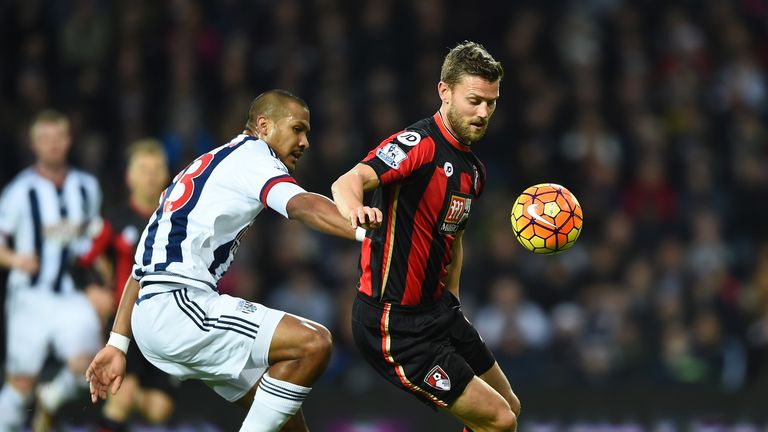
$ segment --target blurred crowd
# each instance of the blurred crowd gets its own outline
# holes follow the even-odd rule
[[[461,284],[463,308],[496,355],[513,385],[610,387],[619,383],[641,387],[700,386],[733,391],[768,385],[768,222],[768,126],[768,0],[568,0],[470,2],[449,0],[218,0],[122,0],[0,1],[0,182],[2,186],[31,161],[26,133],[30,118],[42,108],[55,107],[71,117],[75,139],[73,163],[100,178],[107,206],[117,207],[124,199],[124,149],[134,140],[151,135],[163,140],[174,173],[199,154],[228,141],[242,130],[249,104],[262,91],[278,86],[306,98],[312,111],[311,147],[295,176],[307,189],[330,195],[330,183],[387,136],[436,111],[440,61],[449,48],[467,38],[484,44],[506,69],[498,107],[486,137],[473,149],[488,168],[489,186],[475,208],[464,241],[466,252]],[[326,380],[360,382],[360,374],[373,373],[356,362],[347,319],[356,286],[359,245],[318,235],[270,214],[250,231],[221,289],[321,322],[335,333],[336,354]],[[585,213],[584,231],[574,247],[561,255],[542,257],[526,252],[515,240],[508,219],[512,201],[524,188],[543,181],[564,184],[579,198]]]

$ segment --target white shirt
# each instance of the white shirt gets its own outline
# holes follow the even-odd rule
[[[133,274],[144,285],[150,282],[177,282],[204,288],[216,289],[216,283],[228,268],[239,245],[241,237],[264,208],[268,207],[288,218],[286,205],[292,197],[304,191],[288,173],[288,169],[264,141],[245,135],[239,135],[229,143],[199,157],[173,179],[172,183],[161,196],[159,209],[152,216],[139,241]]]
[[[8,284],[10,288],[27,287],[65,293],[74,291],[75,287],[69,269],[78,257],[84,254],[90,249],[92,237],[100,232],[103,222],[99,215],[102,197],[97,180],[91,175],[76,169],[69,169],[61,185],[57,185],[49,179],[41,175],[31,166],[20,173],[4,188],[0,201],[0,234],[0,242],[5,243],[7,238],[12,238],[14,251],[18,254],[38,256],[39,262],[39,273],[30,274],[13,269],[9,275]]]

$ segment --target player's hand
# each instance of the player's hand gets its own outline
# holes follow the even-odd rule
[[[36,273],[39,269],[39,260],[35,254],[27,255],[15,254],[11,264],[14,269],[27,273]]]
[[[92,402],[96,403],[99,398],[106,400],[108,390],[114,395],[119,389],[123,381],[126,369],[126,361],[125,354],[121,351],[113,346],[107,345],[99,351],[89,366],[86,372],[86,379],[89,383],[91,398]]]
[[[383,215],[380,209],[374,207],[362,206],[352,209],[350,212],[348,218],[353,229],[354,228],[361,227],[367,230],[375,229],[380,227],[383,219]]]

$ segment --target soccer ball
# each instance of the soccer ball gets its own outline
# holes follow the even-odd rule
[[[583,215],[581,207],[575,196],[563,186],[552,183],[544,183],[529,187],[519,196],[512,207],[511,216],[511,225],[517,239],[527,249],[537,254],[556,254],[571,247],[578,237],[582,229],[583,221]]]

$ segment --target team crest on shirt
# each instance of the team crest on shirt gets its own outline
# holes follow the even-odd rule
[[[407,159],[407,155],[398,145],[394,143],[390,143],[378,149],[376,153],[376,156],[389,166],[396,169],[399,168],[400,163],[406,159]]]
[[[446,372],[438,365],[435,365],[430,371],[424,378],[424,382],[430,386],[438,390],[446,391],[450,390],[451,386],[451,382],[450,378]]]
[[[453,192],[450,196],[443,214],[442,221],[440,225],[440,232],[443,234],[455,234],[466,221],[469,217],[471,206],[472,198],[468,195],[456,192]]]
[[[257,305],[254,303],[244,300],[241,299],[238,304],[236,310],[243,313],[248,314],[255,312],[257,309]]]

